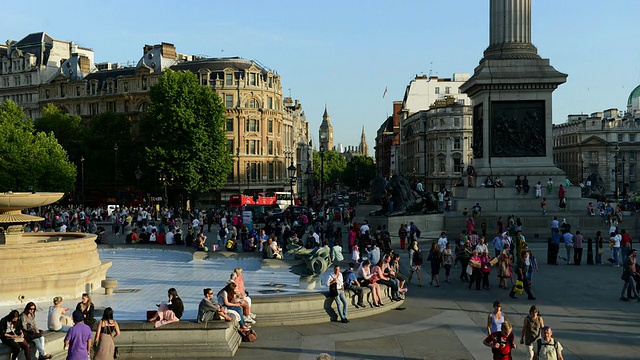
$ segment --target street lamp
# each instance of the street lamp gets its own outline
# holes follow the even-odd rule
[[[85,191],[84,172],[84,163],[85,159],[82,155],[81,162],[81,173],[82,191],[82,203],[84,206],[85,196]]]
[[[626,197],[626,189],[625,172],[625,164],[626,160],[624,154],[622,157],[622,196],[625,197]]]
[[[615,182],[615,192],[616,202],[619,198],[619,194],[618,171],[618,158],[620,149],[618,145],[616,145],[614,149],[615,153],[614,155],[615,165],[615,170],[614,168],[615,174],[614,178]]]
[[[165,207],[169,208],[168,207],[168,197],[167,186],[172,186],[171,182],[174,180],[173,177],[168,178],[165,174],[160,174],[159,181],[163,184],[164,188],[164,197]]]
[[[287,168],[289,179],[290,177],[291,197],[291,206],[295,205],[294,204],[294,195],[293,186],[296,180],[296,174],[297,170],[296,166],[292,162],[290,166]]]
[[[324,155],[325,149],[323,145],[320,146],[321,167],[320,187],[321,189],[321,201],[322,207],[324,204]]]
[[[119,149],[117,141],[112,149],[115,151],[115,194],[116,204],[119,204],[118,183],[118,151]]]
[[[134,173],[137,181],[137,190],[140,190],[139,183],[140,178],[141,180],[142,172],[138,164],[137,168]]]
[[[240,148],[238,145],[236,154],[237,158],[237,173],[238,189],[238,193],[241,194],[241,186],[240,167]]]
[[[581,153],[580,155],[581,165],[581,183],[585,184],[585,175],[584,177],[585,165],[584,167],[585,159],[584,154]]]

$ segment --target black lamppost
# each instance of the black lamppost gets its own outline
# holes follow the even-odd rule
[[[116,204],[119,204],[118,182],[118,151],[119,149],[117,141],[112,149],[115,151],[115,194]]]
[[[585,181],[586,183],[584,173],[585,169],[586,169],[584,165],[585,161],[585,159],[584,154],[580,154],[581,166],[581,183],[583,183],[584,185]]]
[[[174,180],[173,177],[169,178],[163,173],[164,174],[160,174],[159,181],[163,184],[164,188],[164,199],[165,207],[169,208],[168,207],[168,197],[167,186],[173,185],[169,182]]]
[[[625,172],[625,166],[626,160],[624,154],[622,157],[622,196],[625,197],[626,197],[626,189]]]
[[[618,145],[614,148],[615,154],[614,153],[615,166],[615,170],[614,168],[615,174],[614,178],[615,182],[615,192],[616,202],[618,198],[619,200],[619,194],[618,165],[618,157],[620,149]]]
[[[140,190],[139,182],[140,178],[141,180],[142,172],[140,168],[138,164],[137,168],[134,173],[137,181],[137,190]]]
[[[323,207],[324,203],[324,155],[325,149],[323,145],[320,146],[321,167],[320,187],[321,189],[321,204]]]
[[[237,173],[238,189],[238,193],[241,194],[241,186],[240,167],[240,148],[238,145],[236,154],[237,158]]]
[[[313,174],[313,170],[311,166],[311,163],[308,163],[307,168],[305,172],[305,175],[307,175],[307,207],[311,206],[312,202],[312,192],[311,187],[312,189]]]
[[[246,171],[247,189],[244,191],[247,191],[249,189],[250,185],[250,165],[251,164],[247,163],[246,167]]]
[[[81,160],[81,174],[82,192],[82,203],[84,206],[85,196],[85,191],[84,172],[84,163],[85,159],[82,155]]]
[[[296,174],[297,170],[296,166],[292,162],[290,166],[287,168],[288,174],[290,180],[291,196],[291,206],[295,205],[294,204],[294,195],[293,186],[296,181]]]

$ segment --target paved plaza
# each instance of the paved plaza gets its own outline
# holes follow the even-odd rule
[[[258,334],[258,342],[243,343],[234,359],[315,359],[319,353],[326,352],[339,359],[490,359],[490,349],[482,345],[486,329],[486,320],[494,300],[500,300],[508,320],[513,322],[515,336],[519,338],[523,320],[531,305],[537,305],[546,323],[553,328],[555,337],[564,345],[564,359],[638,359],[640,353],[639,302],[622,302],[618,299],[622,283],[620,279],[621,270],[606,265],[592,266],[546,265],[546,244],[534,241],[530,246],[540,261],[540,272],[535,274],[533,290],[537,300],[529,302],[524,295],[515,300],[508,297],[508,291],[497,287],[497,278],[491,276],[492,290],[467,290],[466,284],[458,280],[460,268],[453,268],[452,283],[437,288],[429,286],[429,278],[423,269],[423,287],[418,287],[414,277],[403,310],[392,310],[379,315],[353,320],[349,324],[333,323],[279,327],[261,327],[259,321],[254,327]],[[137,289],[141,291],[105,296],[96,293],[93,298],[98,307],[112,306],[118,319],[144,319],[144,310],[154,309],[154,304],[164,299],[168,287],[177,287],[185,300],[185,318],[194,318],[202,287],[219,288],[234,267],[238,266],[259,272],[244,275],[249,286],[259,286],[267,282],[290,282],[293,276],[284,272],[280,278],[257,269],[258,259],[229,259],[225,265],[217,261],[191,261],[191,254],[172,251],[151,251],[144,249],[112,250],[101,250],[101,258],[115,262],[108,275],[119,279],[119,289]],[[39,323],[45,323],[48,302],[40,302]],[[524,346],[515,351],[515,359],[526,359]],[[423,231],[428,239],[438,235],[439,231]],[[77,300],[66,300],[65,306],[73,307]],[[260,274],[268,279],[251,279],[252,274]],[[13,306],[1,306],[0,311],[5,314]],[[403,265],[406,269],[406,253],[397,249],[404,256]],[[422,248],[426,247],[431,240],[422,240]],[[123,238],[110,238],[110,242],[117,243]],[[125,277],[124,272],[135,273],[134,277]]]

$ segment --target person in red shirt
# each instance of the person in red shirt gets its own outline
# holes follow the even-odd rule
[[[629,233],[627,233],[625,229],[622,229],[621,232],[621,243],[620,241],[622,258],[624,261],[628,255],[631,248],[631,237]]]
[[[514,342],[514,336],[512,332],[512,327],[509,321],[504,321],[501,327],[501,331],[491,333],[482,343],[486,346],[491,347],[493,356],[493,360],[512,360],[511,352],[516,349],[516,345]]]

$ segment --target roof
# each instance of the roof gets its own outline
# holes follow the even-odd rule
[[[38,32],[36,33],[32,33],[26,36],[15,44],[16,47],[21,47],[39,44],[45,43],[49,44],[53,44],[54,39],[44,32]]]
[[[636,98],[640,97],[640,85],[639,85],[629,94],[627,105],[632,105],[632,101],[635,97]]]
[[[237,57],[230,58],[212,58],[201,60],[184,62],[171,66],[171,70],[187,70],[195,73],[203,69],[211,71],[223,71],[224,69],[231,68],[237,70],[247,70],[254,66],[260,69],[264,73],[268,72],[265,68],[253,61]]]
[[[108,70],[104,70],[91,73],[87,75],[84,79],[88,81],[93,80],[97,80],[101,83],[105,81],[109,78],[116,78],[119,76],[135,75],[135,68],[131,67],[129,68],[118,69]]]

